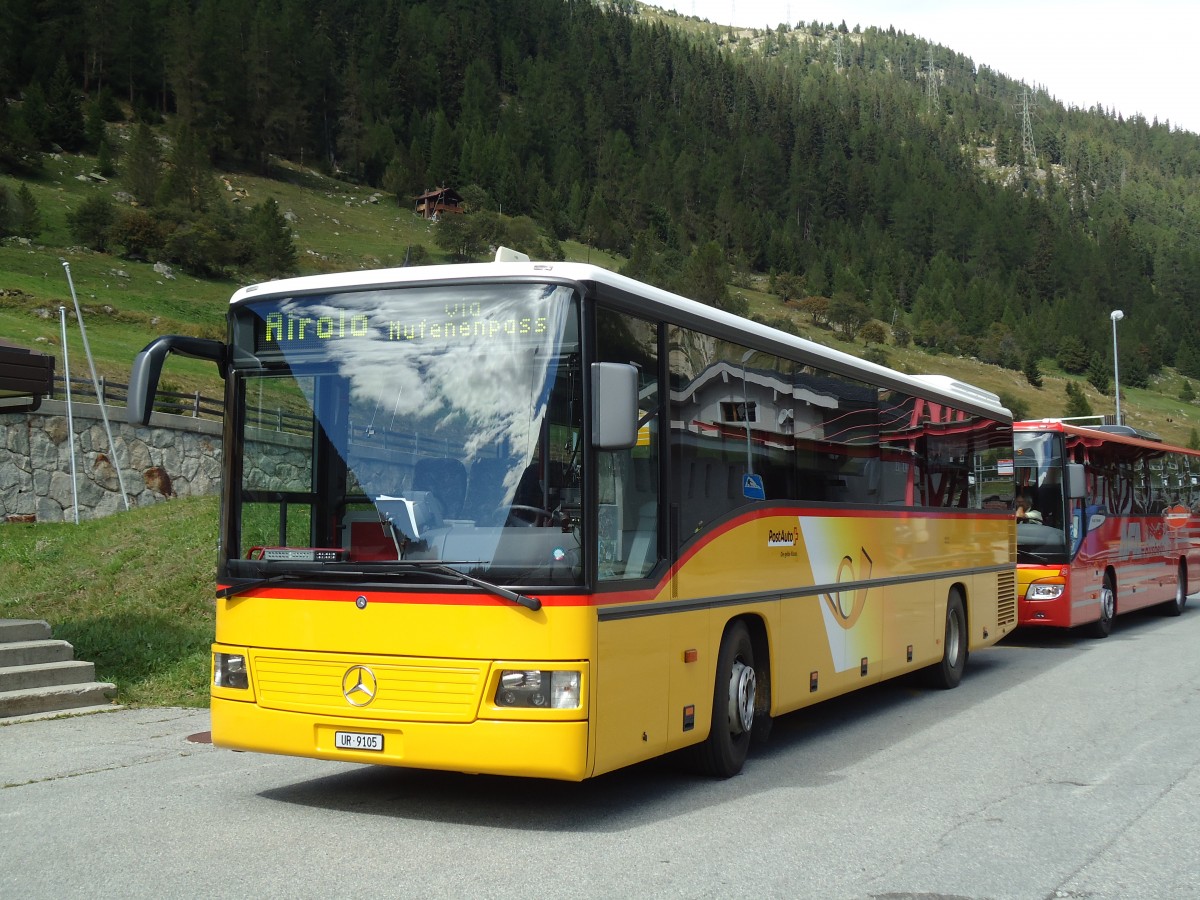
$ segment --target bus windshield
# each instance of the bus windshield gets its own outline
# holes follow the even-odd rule
[[[1078,526],[1067,514],[1067,501],[1063,489],[1063,442],[1060,433],[1014,433],[1014,445],[1016,492],[1014,504],[1016,508],[1018,561],[1027,562],[1065,561],[1068,549],[1073,544],[1068,539],[1068,526],[1077,531]]]
[[[483,285],[438,285],[264,299],[234,309],[235,366],[239,403],[229,513],[237,550],[227,549],[226,571],[235,578],[335,575],[340,570],[410,581],[444,583],[459,574],[498,583],[528,585],[572,585],[581,583],[579,474],[582,400],[578,299],[572,288],[552,284],[494,283]]]

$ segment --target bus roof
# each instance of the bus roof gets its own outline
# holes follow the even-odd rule
[[[1014,432],[1044,432],[1049,431],[1078,436],[1089,444],[1114,443],[1161,451],[1170,451],[1200,456],[1200,451],[1171,445],[1164,442],[1156,435],[1127,426],[1110,425],[1097,423],[1091,425],[1060,419],[1045,418],[1036,420],[1025,420],[1014,422]]]
[[[548,281],[584,285],[605,299],[615,301],[631,313],[653,316],[685,327],[712,332],[717,337],[744,344],[758,350],[797,357],[849,377],[863,378],[884,386],[969,410],[1003,421],[1011,421],[1011,414],[994,393],[943,375],[909,375],[652,286],[588,263],[568,262],[534,262],[522,254],[501,247],[494,262],[388,268],[296,277],[251,285],[234,292],[230,306],[271,297],[291,296],[451,282],[494,281]]]

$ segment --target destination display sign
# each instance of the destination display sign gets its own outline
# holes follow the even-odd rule
[[[473,301],[441,304],[441,310],[432,311],[425,309],[400,316],[385,308],[371,314],[358,309],[331,309],[328,304],[314,305],[307,310],[298,306],[287,310],[259,311],[254,326],[254,351],[319,349],[323,346],[350,340],[369,340],[395,342],[477,343],[506,338],[543,335],[548,329],[548,316],[530,315],[528,306],[514,304],[509,298],[502,302]]]

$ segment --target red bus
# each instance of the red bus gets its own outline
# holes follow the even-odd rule
[[[1167,445],[1153,435],[1125,426],[1085,425],[1069,421],[1044,419],[1014,423],[1014,471],[1017,509],[1018,625],[1069,628],[1084,626],[1096,637],[1107,637],[1118,614],[1157,605],[1168,615],[1180,615],[1188,597],[1189,572],[1200,563],[1200,452]],[[1023,504],[1032,512],[1022,517]]]

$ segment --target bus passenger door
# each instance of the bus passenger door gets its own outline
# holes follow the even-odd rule
[[[662,474],[657,324],[601,308],[597,313],[597,360],[638,366],[638,425],[636,442],[632,448],[594,451],[596,514],[595,552],[599,595],[593,726],[596,731],[596,773],[610,770],[663,753],[667,748],[672,616],[658,606],[669,590],[660,486]]]

